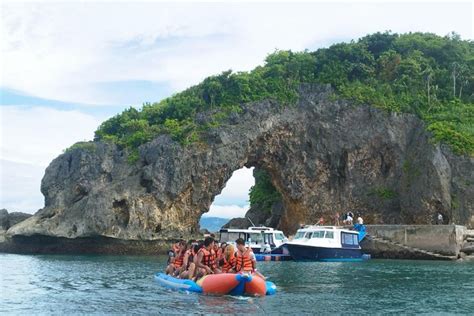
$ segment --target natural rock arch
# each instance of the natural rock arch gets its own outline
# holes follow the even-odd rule
[[[215,196],[219,194],[234,171],[244,166],[262,168],[270,174],[274,185],[282,195],[285,210],[278,226],[288,233],[293,233],[300,222],[313,222],[322,215],[328,217],[347,210],[361,210],[368,220],[387,223],[431,223],[435,213],[440,211],[457,223],[468,223],[473,213],[474,188],[473,159],[454,155],[442,146],[432,144],[422,122],[413,115],[406,114],[386,113],[368,106],[357,106],[342,100],[334,100],[332,90],[327,86],[306,86],[301,89],[299,102],[293,106],[285,106],[273,101],[264,101],[245,106],[241,114],[230,117],[228,124],[209,131],[202,142],[184,147],[163,135],[140,147],[140,160],[135,164],[128,163],[125,152],[112,144],[97,142],[94,149],[75,149],[56,158],[47,169],[41,185],[46,205],[31,218],[9,230],[10,235],[42,235],[68,237],[104,236],[132,240],[146,240],[177,237],[197,233],[199,217],[208,210]]]

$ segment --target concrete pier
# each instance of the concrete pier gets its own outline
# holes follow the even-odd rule
[[[367,225],[367,230],[368,236],[361,244],[363,251],[370,254],[375,258],[417,259],[453,260],[462,257],[461,251],[465,243],[466,227],[457,225]]]

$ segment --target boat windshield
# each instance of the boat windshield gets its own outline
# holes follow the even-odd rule
[[[325,238],[332,239],[334,238],[334,232],[330,231],[326,231]]]
[[[275,233],[274,236],[275,240],[276,240],[280,241],[285,239],[285,237],[283,233]]]
[[[306,232],[297,232],[294,238],[295,239],[302,239],[304,237],[305,233]]]
[[[324,235],[325,231],[317,231],[313,232],[312,238],[324,238]]]
[[[352,234],[343,232],[341,236],[341,242],[344,244],[349,245],[353,245],[358,246],[359,244],[358,239],[358,235],[356,234]]]
[[[256,244],[263,243],[263,235],[260,233],[251,233],[250,232],[249,237],[251,240],[251,242]]]
[[[242,236],[238,233],[240,232],[227,232],[225,231],[220,233],[220,237],[219,241],[222,242],[234,242],[236,239],[241,237]]]

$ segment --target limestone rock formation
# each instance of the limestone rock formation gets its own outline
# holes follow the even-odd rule
[[[22,221],[32,216],[32,214],[30,214],[19,212],[13,212],[9,213],[6,209],[0,209],[0,232],[8,230],[11,226],[13,226]]]
[[[434,221],[437,212],[441,212],[449,222],[468,225],[474,213],[474,158],[454,155],[447,147],[433,143],[421,120],[410,114],[386,113],[369,106],[358,106],[335,98],[332,90],[327,86],[303,86],[298,103],[293,106],[284,106],[270,100],[244,106],[241,114],[232,116],[227,123],[206,133],[205,141],[183,147],[164,134],[139,148],[139,161],[130,165],[124,151],[109,143],[95,142],[93,148],[77,148],[61,155],[50,163],[40,188],[45,197],[45,206],[33,216],[9,229],[9,236],[24,236],[41,235],[71,238],[100,236],[131,240],[154,240],[183,236],[199,232],[199,217],[208,210],[215,196],[220,193],[234,171],[245,166],[265,169],[271,176],[272,182],[283,197],[281,213],[272,224],[288,233],[293,233],[301,222],[313,222],[321,216],[330,217],[336,212],[360,209],[368,222],[426,224]]]

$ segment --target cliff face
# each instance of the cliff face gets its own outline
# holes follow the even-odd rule
[[[247,106],[241,114],[232,116],[227,124],[208,132],[206,142],[182,147],[164,134],[139,148],[140,158],[136,164],[128,164],[126,155],[113,144],[96,142],[94,148],[75,149],[56,158],[47,169],[41,188],[45,198],[45,206],[32,217],[10,228],[7,234],[14,236],[46,235],[72,238],[100,236],[132,240],[148,240],[179,237],[197,232],[200,215],[207,211],[215,196],[220,193],[233,171],[245,166],[265,169],[270,175],[274,185],[282,195],[283,201],[278,227],[292,234],[300,223],[314,222],[321,216],[332,217],[334,213],[360,209],[368,220],[389,223],[425,224],[433,222],[437,212],[441,212],[451,223],[469,224],[474,214],[474,159],[453,155],[445,146],[433,145],[421,121],[410,114],[388,114],[368,106],[355,106],[347,102],[333,99],[331,89],[324,86],[302,87],[298,104],[290,107],[282,107],[275,102],[267,101]]]

